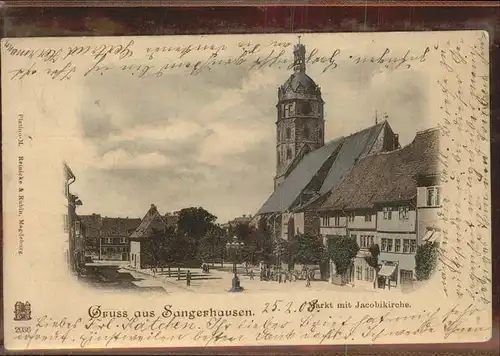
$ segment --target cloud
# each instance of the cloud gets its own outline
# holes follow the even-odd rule
[[[171,72],[159,78],[149,78],[142,80],[124,75],[95,76],[88,79],[80,109],[81,142],[77,145],[84,151],[86,165],[76,184],[85,202],[81,212],[95,212],[109,215],[141,216],[153,202],[164,212],[190,206],[202,206],[214,213],[223,221],[243,213],[255,213],[272,191],[275,168],[275,149],[277,88],[292,74],[284,68],[266,68],[250,71],[241,67],[226,67],[192,76]],[[381,70],[375,66],[361,66],[347,62],[341,64],[341,69],[322,73],[322,67],[308,68],[308,74],[321,86],[325,105],[326,141],[342,135],[346,135],[374,124],[376,109],[382,117],[386,111],[391,125],[403,143],[410,142],[417,129],[427,128],[426,115],[426,86],[429,78],[415,70],[394,72]]]
[[[193,121],[177,119],[178,120],[167,120],[154,124],[142,124],[132,127],[123,129],[121,132],[110,135],[108,138],[110,142],[120,142],[140,140],[163,140],[175,143],[176,142],[181,142],[189,139],[204,129],[202,126]]]
[[[122,149],[108,152],[102,156],[103,157],[95,162],[95,168],[106,169],[147,169],[167,166],[171,162],[167,157],[155,152],[144,154],[134,155],[127,151]]]

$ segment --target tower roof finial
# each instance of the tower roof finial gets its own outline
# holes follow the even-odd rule
[[[306,62],[305,53],[305,46],[300,43],[301,34],[298,37],[298,42],[294,47],[294,71],[296,72],[300,72],[304,73],[306,69],[305,66],[305,60]]]

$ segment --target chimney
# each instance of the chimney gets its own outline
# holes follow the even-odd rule
[[[399,134],[395,134],[394,137],[394,148],[392,149],[398,149],[400,148],[399,139]]]

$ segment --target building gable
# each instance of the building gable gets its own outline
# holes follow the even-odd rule
[[[154,230],[161,231],[165,231],[168,227],[167,223],[159,213],[155,205],[153,203],[150,208],[134,232],[129,236],[132,238],[141,238],[148,237]]]
[[[345,140],[340,151],[327,176],[319,192],[321,196],[336,188],[344,179],[355,165],[364,157],[383,148],[385,128],[390,125],[385,121],[383,122],[348,136]],[[378,149],[375,145],[377,140],[381,140],[382,144]]]

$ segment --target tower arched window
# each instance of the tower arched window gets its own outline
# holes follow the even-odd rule
[[[292,152],[291,148],[288,148],[287,151],[287,159],[291,159],[292,157]]]
[[[292,104],[290,103],[288,103],[284,105],[284,117],[287,118],[291,116],[291,112]]]
[[[321,140],[323,136],[323,132],[322,128],[319,128],[318,133],[319,139]]]
[[[291,130],[292,129],[288,128],[286,130],[286,138],[289,139],[291,138]]]
[[[310,115],[312,111],[312,108],[310,103],[306,101],[302,102],[299,102],[297,105],[297,113],[300,115]]]

